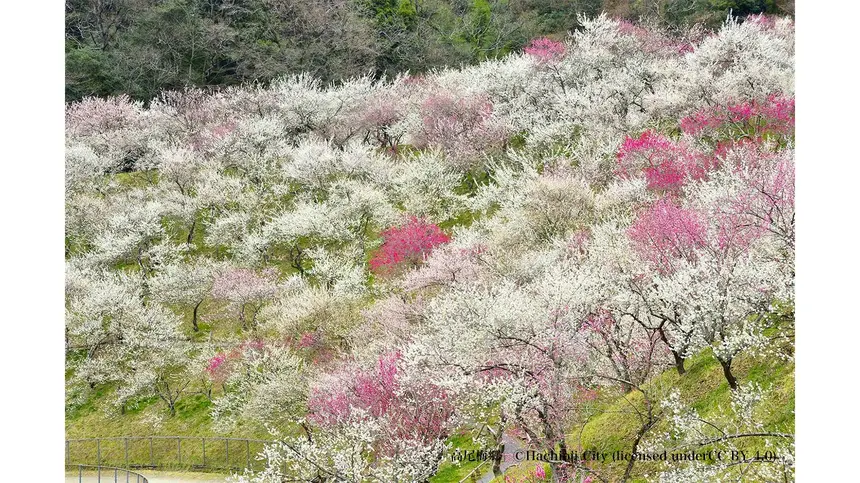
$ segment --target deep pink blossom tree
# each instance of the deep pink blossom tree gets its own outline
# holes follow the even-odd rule
[[[566,50],[564,44],[550,39],[546,37],[541,37],[532,40],[524,49],[525,53],[536,58],[541,63],[551,63],[560,59],[564,54]]]
[[[421,219],[413,217],[403,225],[385,230],[382,234],[384,240],[383,244],[376,252],[370,260],[370,266],[376,273],[387,273],[400,266],[416,266],[423,262],[424,258],[431,253],[435,247],[446,243],[451,239],[438,226]]]
[[[715,163],[713,159],[680,143],[671,140],[662,135],[649,130],[636,137],[627,136],[616,155],[617,159],[616,174],[623,177],[630,177],[642,174],[646,178],[649,189],[672,193],[677,193],[687,181],[703,179],[709,170],[714,169]]]

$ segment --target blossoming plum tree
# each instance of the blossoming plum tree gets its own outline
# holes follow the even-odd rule
[[[214,280],[211,291],[212,296],[217,299],[226,301],[230,309],[237,314],[243,329],[248,329],[249,325],[247,321],[247,310],[251,312],[251,327],[255,325],[258,312],[264,303],[277,292],[277,276],[275,271],[267,270],[260,274],[255,273],[252,269],[234,268],[221,274]]]
[[[438,226],[416,218],[412,218],[401,226],[390,228],[382,233],[383,239],[383,244],[373,256],[370,261],[370,267],[380,273],[389,272],[402,265],[415,266],[421,263],[424,259],[435,247],[448,242],[450,239]]]

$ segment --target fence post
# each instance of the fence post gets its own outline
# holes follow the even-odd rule
[[[181,468],[181,438],[177,436],[178,459],[178,463]]]
[[[114,468],[115,472],[114,479],[115,483],[118,483],[118,469],[116,468]]]
[[[250,468],[251,463],[250,448],[250,440],[246,439],[247,459],[247,463],[246,465],[249,470]]]
[[[70,441],[68,440],[66,440],[66,464],[69,464],[70,462]]]
[[[154,463],[153,454],[153,439],[151,436],[149,439],[149,444],[150,462],[150,466],[154,468],[155,467]]]
[[[97,465],[100,466],[101,466],[101,462],[100,443],[100,439],[96,439],[97,443]]]
[[[229,468],[229,438],[225,438],[225,462],[226,468]]]
[[[201,437],[202,445],[202,449],[203,461],[202,466],[206,467],[206,454],[205,437],[203,437],[202,439]]]
[[[124,438],[124,444],[125,462],[125,466],[127,470],[129,467],[128,443],[128,438]]]
[[[79,465],[79,483],[82,483],[82,465]]]

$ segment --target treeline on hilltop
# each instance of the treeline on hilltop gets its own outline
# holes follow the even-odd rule
[[[578,14],[592,16],[603,11],[620,18],[645,19],[673,28],[698,23],[710,27],[719,25],[729,13],[741,17],[751,13],[793,14],[793,0],[443,0],[66,0],[66,101],[75,101],[84,97],[124,94],[147,101],[162,90],[194,86],[236,85],[245,82],[265,82],[279,76],[307,72],[328,83],[371,72],[377,77],[405,71],[421,72],[438,67],[467,64],[503,55],[524,45],[529,39],[543,35],[560,35],[578,28]]]

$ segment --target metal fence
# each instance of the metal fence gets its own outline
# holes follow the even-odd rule
[[[130,436],[124,437],[88,438],[66,440],[65,455],[66,465],[71,467],[91,465],[95,467],[110,465],[128,469],[162,469],[185,470],[241,471],[247,468],[255,471],[263,469],[265,464],[255,458],[269,441],[263,440],[236,438],[169,436]]]
[[[78,482],[83,483],[84,471],[95,471],[97,475],[97,482],[101,483],[104,474],[105,482],[110,482],[112,475],[114,483],[119,483],[123,481],[127,483],[135,482],[136,483],[148,483],[148,479],[139,473],[126,469],[113,467],[90,465],[78,465]]]

